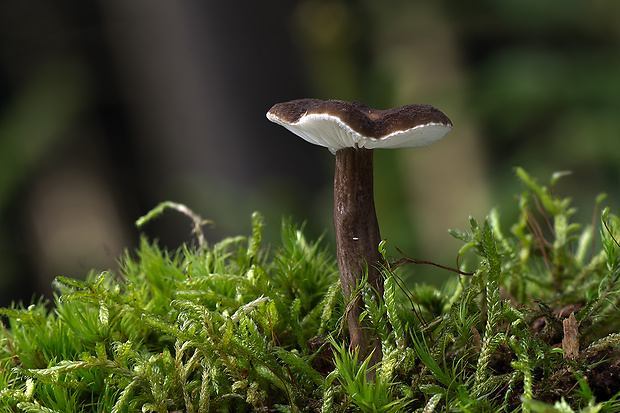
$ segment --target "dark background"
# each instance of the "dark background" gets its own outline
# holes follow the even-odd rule
[[[257,209],[266,216],[266,240],[277,243],[281,217],[287,216],[305,225],[311,238],[324,234],[329,247],[331,242],[331,195],[333,156],[325,149],[312,146],[264,118],[273,103],[304,97],[360,100],[379,109],[411,103],[429,103],[443,110],[456,126],[445,139],[427,148],[377,151],[375,171],[377,209],[381,229],[392,255],[397,246],[413,257],[453,265],[460,244],[448,235],[447,228],[467,229],[470,214],[481,221],[492,207],[498,207],[506,224],[517,214],[513,196],[523,190],[514,176],[513,166],[521,165],[545,182],[555,170],[573,171],[558,184],[557,193],[571,195],[579,211],[577,219],[586,222],[592,218],[594,197],[608,191],[607,202],[617,214],[620,176],[620,3],[613,0],[545,2],[537,0],[449,0],[429,2],[324,0],[236,2],[198,0],[0,1],[0,305],[51,293],[51,280],[58,275],[83,277],[91,270],[115,269],[123,250],[134,250],[140,235],[133,222],[164,199],[183,203],[217,224],[205,232],[212,243],[223,237],[250,233],[250,214]],[[173,211],[144,227],[144,233],[172,249],[192,239],[189,220]],[[438,283],[449,274],[419,267],[408,270],[413,279]]]

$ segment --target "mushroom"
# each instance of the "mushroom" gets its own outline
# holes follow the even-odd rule
[[[383,281],[380,273],[381,257],[378,246],[381,240],[375,209],[373,190],[373,149],[380,148],[418,147],[428,145],[444,137],[452,128],[452,123],[446,115],[430,105],[414,104],[386,110],[374,109],[360,102],[349,102],[337,100],[300,99],[274,105],[266,114],[269,120],[283,126],[310,143],[326,147],[335,155],[334,204],[333,215],[339,272],[343,293],[349,300],[347,319],[352,348],[359,348],[360,353],[365,357],[372,353],[370,364],[374,365],[382,359],[380,339],[370,337],[366,322],[359,320],[365,305],[359,295],[351,297],[367,272],[367,281],[377,294],[376,299],[383,295]]]

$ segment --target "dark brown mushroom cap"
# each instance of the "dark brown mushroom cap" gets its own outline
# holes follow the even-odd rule
[[[422,104],[413,104],[385,110],[374,109],[360,102],[349,102],[337,100],[300,99],[274,105],[266,115],[270,120],[285,127],[311,143],[327,147],[333,152],[346,147],[364,147],[370,149],[379,148],[416,147],[428,145],[444,137],[452,128],[452,124],[448,117],[433,106]]]

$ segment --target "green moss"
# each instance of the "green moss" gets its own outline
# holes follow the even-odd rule
[[[386,258],[385,243],[380,246],[384,258],[385,294],[379,305],[370,299],[364,316],[374,335],[381,339],[384,357],[371,383],[367,381],[367,360],[359,360],[356,352],[349,349],[342,319],[346,306],[340,293],[335,260],[320,243],[305,239],[302,228],[283,221],[281,243],[273,248],[262,244],[262,217],[254,214],[252,234],[208,245],[200,228],[206,222],[182,205],[164,202],[138,223],[143,224],[170,207],[185,214],[194,222],[197,246],[184,245],[173,253],[160,249],[156,243],[143,238],[137,252],[124,256],[120,273],[92,273],[83,281],[58,277],[52,311],[44,302],[0,310],[5,319],[0,350],[0,407],[7,412],[132,412],[283,411],[287,412],[508,411],[620,411],[617,395],[620,385],[613,379],[620,357],[620,327],[618,285],[620,273],[620,220],[605,209],[598,229],[573,223],[571,201],[553,194],[553,185],[561,175],[554,176],[549,187],[541,185],[520,168],[516,173],[527,188],[519,198],[521,214],[507,232],[500,228],[497,210],[480,224],[472,217],[470,230],[451,232],[465,243],[458,253],[461,267],[452,280],[440,288],[420,285],[407,292],[396,268],[412,259],[393,262]],[[575,316],[579,346],[576,357],[566,358],[561,344],[565,336],[564,320],[573,312]],[[372,294],[368,286],[361,286],[362,294]]]

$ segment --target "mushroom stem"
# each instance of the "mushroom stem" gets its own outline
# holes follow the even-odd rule
[[[373,150],[369,149],[344,148],[336,152],[334,191],[334,210],[333,214],[339,271],[341,284],[345,297],[349,302],[347,320],[352,348],[358,348],[361,356],[367,357],[373,350],[370,366],[382,359],[381,344],[379,338],[372,338],[366,322],[359,319],[365,304],[360,296],[352,296],[367,270],[368,274],[367,282],[381,297],[383,294],[383,284],[381,275],[377,267],[382,260],[378,248],[381,239],[375,210],[373,190]]]

